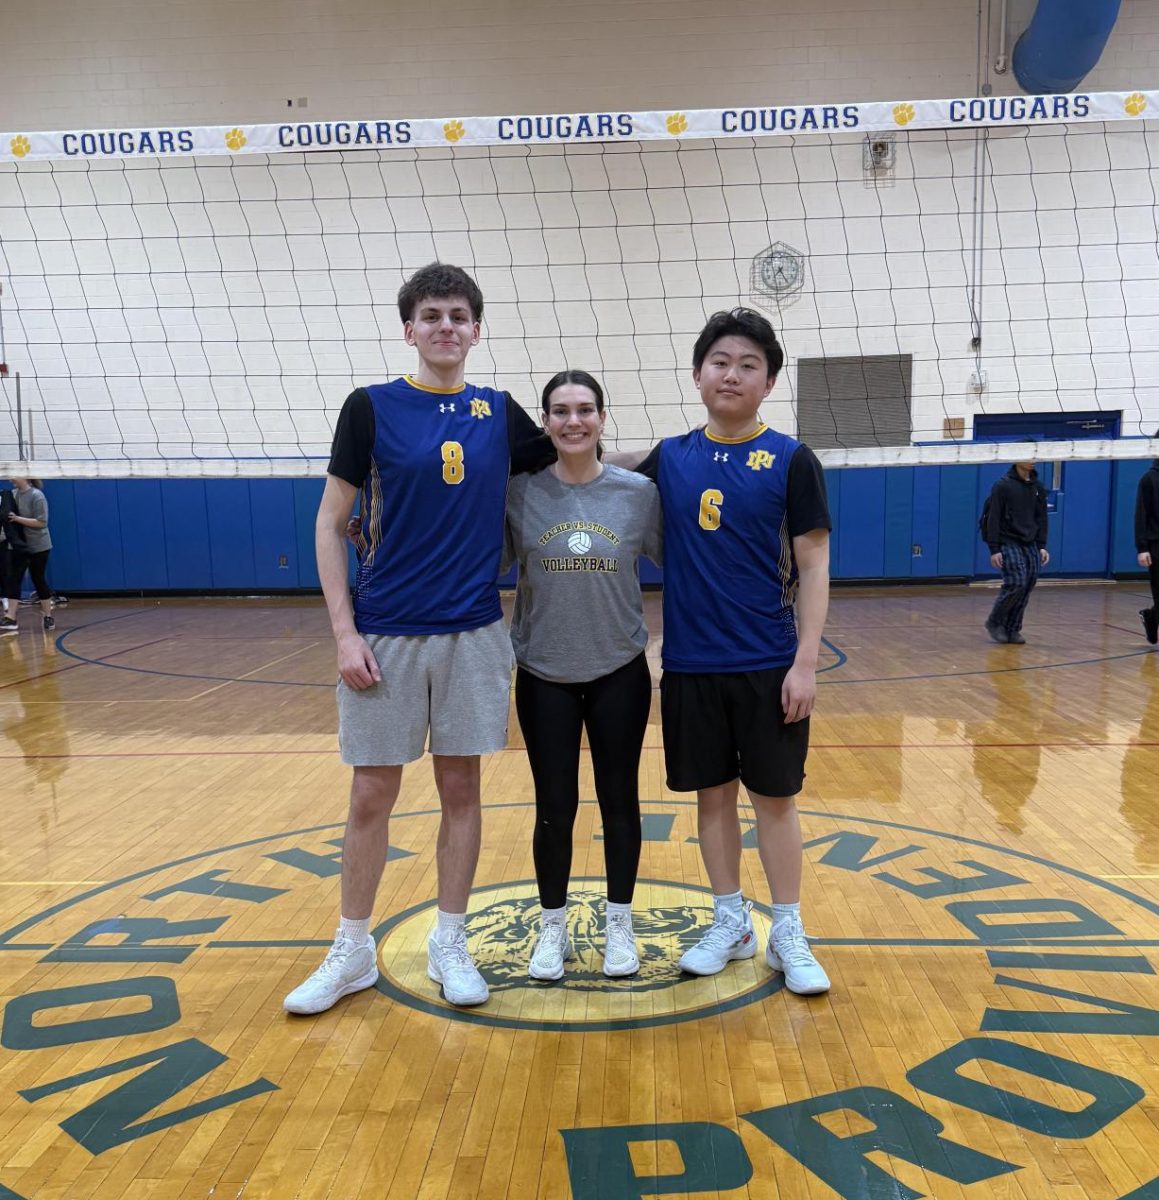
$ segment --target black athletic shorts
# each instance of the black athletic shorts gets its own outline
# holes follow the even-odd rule
[[[719,786],[739,777],[745,787],[763,796],[780,797],[794,795],[802,790],[809,737],[809,718],[786,725],[780,696],[788,666],[748,672],[700,674],[664,672],[661,681],[661,706],[667,785],[673,791],[692,791]]]

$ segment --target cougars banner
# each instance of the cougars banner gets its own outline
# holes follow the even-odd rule
[[[1159,114],[1159,90],[1105,93],[985,97],[642,112],[596,112],[575,114],[309,121],[278,124],[84,130],[0,133],[0,161],[78,160],[253,154],[342,149],[523,144],[744,137],[821,132],[873,132],[902,129],[946,129],[1085,122],[1140,120]]]

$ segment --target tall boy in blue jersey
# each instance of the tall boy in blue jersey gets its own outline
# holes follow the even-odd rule
[[[765,959],[795,993],[827,992],[830,981],[812,953],[803,930],[799,907],[803,852],[795,796],[802,787],[821,636],[828,606],[830,521],[822,470],[808,447],[764,425],[758,413],[783,363],[783,352],[768,321],[755,311],[740,308],[712,316],[694,345],[693,376],[709,415],[706,427],[659,443],[638,468],[659,485],[665,525],[663,668],[661,704],[668,786],[677,791],[697,790],[699,844],[714,894],[714,923],[679,962],[683,970],[700,975],[716,974],[731,960],[753,957],[758,946],[749,910],[740,890],[741,832],[737,806],[740,782],[744,784],[756,814],[759,853],[772,895],[773,923]]]
[[[437,844],[438,914],[428,945],[428,973],[454,1005],[483,1004],[489,992],[468,951],[464,920],[480,847],[480,756],[505,746],[513,656],[497,590],[508,474],[541,466],[554,457],[549,440],[509,394],[464,382],[465,360],[480,338],[483,298],[474,280],[459,268],[435,262],[417,272],[400,290],[398,301],[406,339],[419,353],[415,375],[353,391],[340,413],[315,530],[319,574],[337,644],[339,732],[343,760],[355,768],[342,856],[341,921],[334,943],[321,967],[283,1002],[291,1013],[321,1013],[344,995],[372,986],[378,978],[376,947],[368,927],[388,848],[390,814],[399,792],[403,765],[422,757],[428,738],[442,814]],[[354,605],[347,584],[346,525],[360,492],[362,521]]]

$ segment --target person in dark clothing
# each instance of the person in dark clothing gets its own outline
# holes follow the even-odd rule
[[[1022,624],[1029,597],[1037,581],[1039,567],[1047,565],[1050,557],[1047,548],[1047,490],[1038,478],[1034,462],[1018,462],[991,489],[986,536],[993,566],[1002,571],[1003,585],[985,626],[991,638],[998,643],[1024,644]]]
[[[23,530],[18,524],[9,522],[9,516],[18,514],[13,489],[5,488],[0,491],[0,585],[7,594],[13,552],[24,548]],[[6,608],[0,599],[0,635],[18,633],[18,622],[7,615]]]
[[[1135,514],[1135,539],[1139,565],[1149,571],[1152,605],[1140,611],[1147,640],[1151,644],[1159,643],[1159,458],[1140,479],[1137,490]],[[1159,439],[1159,430],[1155,436]]]

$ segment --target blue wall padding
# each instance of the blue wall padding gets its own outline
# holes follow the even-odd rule
[[[885,470],[885,508],[883,576],[888,577],[906,577],[912,573],[914,470],[908,469],[903,473],[892,470]]]
[[[1040,0],[1029,24],[1016,42],[1012,57],[1013,70],[1020,87],[1030,95],[1072,92],[1099,60],[1118,17],[1121,0]]]
[[[166,570],[170,589],[188,590],[197,588],[197,581],[212,578],[211,533],[207,517],[206,484],[204,480],[170,480],[161,489],[161,501],[164,524]],[[55,519],[53,532],[55,540]]]
[[[970,576],[973,572],[975,550],[978,540],[978,516],[980,509],[978,494],[977,465],[943,467],[940,494],[938,557],[938,574],[942,576]],[[868,513],[863,519],[872,519]]]
[[[846,519],[835,525],[835,539],[838,545],[842,574],[850,578],[879,578],[885,576],[885,536],[886,468],[866,468],[842,474],[841,499]],[[876,513],[877,521],[863,521],[860,516],[866,513]]]
[[[321,480],[80,480],[46,482],[54,547],[48,574],[59,591],[170,591],[181,592],[307,590],[319,587],[314,552],[314,522],[322,489]],[[835,533],[830,549],[833,578],[881,580],[992,576],[988,552],[978,536],[977,521],[986,495],[1006,464],[830,470],[825,473]],[[1051,574],[1097,576],[1138,570],[1132,538],[1135,487],[1148,461],[1066,462],[1050,525]],[[640,572],[644,582],[660,582],[661,572],[645,561]],[[1040,474],[1049,487],[1052,480],[1052,464],[1041,463]]]
[[[835,531],[842,527],[842,486],[845,475],[842,471],[828,471],[825,476],[831,522]],[[832,577],[837,577],[840,569],[840,540],[835,534],[830,541],[830,571]]]
[[[265,481],[225,480],[207,480],[205,495],[210,544],[212,589],[254,589],[256,577],[250,496],[251,487],[259,490]]]
[[[1065,510],[1064,519],[1052,521],[1052,527],[1059,529],[1057,563],[1051,563],[1063,574],[1103,574],[1107,571],[1110,540],[1112,495],[1111,486],[1113,464],[1108,461],[1076,462],[1064,463],[1062,493]]]
[[[938,575],[938,552],[940,525],[940,503],[941,467],[929,466],[913,468],[913,517],[911,535],[911,555],[913,546],[920,547],[920,554],[910,559],[910,573],[913,578],[934,577]]]

